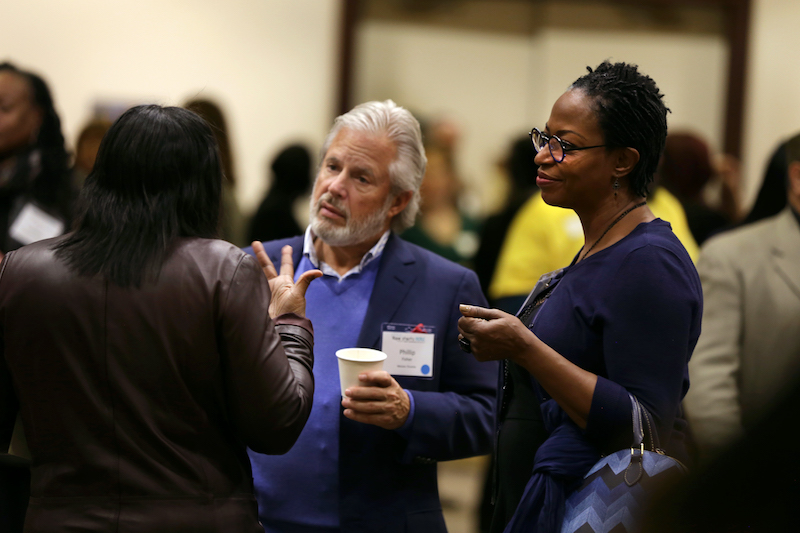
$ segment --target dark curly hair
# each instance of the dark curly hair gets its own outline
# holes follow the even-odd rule
[[[669,110],[663,103],[663,97],[653,79],[639,72],[636,65],[605,61],[594,69],[587,67],[588,73],[575,81],[570,89],[579,89],[594,100],[596,116],[604,136],[604,143],[610,147],[631,147],[639,152],[640,159],[629,175],[630,189],[638,196],[647,197],[665,145],[667,133],[666,115]]]

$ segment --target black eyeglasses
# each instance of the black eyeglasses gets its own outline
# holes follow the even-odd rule
[[[567,152],[585,150],[600,147],[604,147],[608,145],[598,145],[582,147],[575,147],[570,145],[555,135],[548,135],[534,127],[529,134],[534,148],[537,153],[547,145],[554,162],[559,163],[563,161]]]

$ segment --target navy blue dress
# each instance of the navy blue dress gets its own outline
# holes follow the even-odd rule
[[[686,459],[682,430],[686,423],[681,419],[680,404],[689,387],[688,362],[699,336],[702,312],[702,293],[699,278],[691,260],[666,221],[657,220],[639,225],[622,240],[566,268],[529,327],[541,340],[567,359],[598,376],[586,429],[576,427],[543,389],[534,382],[533,389],[542,405],[544,425],[550,435],[538,450],[527,450],[528,455],[536,453],[531,479],[528,483],[517,513],[527,506],[549,505],[537,491],[552,481],[535,481],[536,473],[557,478],[564,489],[569,488],[571,479],[579,479],[600,454],[611,453],[631,445],[632,425],[629,392],[635,395],[654,417],[661,446],[670,454],[681,459]],[[502,459],[503,446],[498,449],[498,461],[507,463],[510,458]],[[530,458],[517,457],[519,464],[530,464]],[[520,400],[511,398],[511,411]],[[502,492],[504,473],[500,471],[500,488]]]
[[[679,414],[681,401],[689,388],[688,362],[700,333],[702,310],[702,292],[699,278],[691,259],[666,222],[658,219],[638,226],[622,240],[567,268],[558,284],[538,314],[531,329],[542,341],[576,365],[599,376],[585,432],[586,438],[603,454],[629,446],[632,433],[631,408],[627,393],[633,393],[655,418],[662,449],[675,455],[684,456]]]

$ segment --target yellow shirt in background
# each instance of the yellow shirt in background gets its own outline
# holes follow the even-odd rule
[[[541,275],[568,265],[585,242],[580,220],[573,210],[548,205],[542,199],[541,194],[537,193],[522,206],[510,226],[500,254],[495,272],[489,290],[489,298],[493,299],[526,294],[532,289]],[[690,232],[684,211],[678,200],[664,188],[660,187],[647,200],[649,207],[655,216],[670,223],[673,231],[686,249],[694,262],[698,256],[698,247]]]

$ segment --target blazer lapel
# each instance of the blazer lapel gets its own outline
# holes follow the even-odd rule
[[[800,299],[800,229],[791,210],[787,208],[780,216],[776,229],[776,242],[772,249],[772,257],[778,274],[787,284],[796,296]]]
[[[292,255],[294,268],[296,268],[302,258],[304,237],[302,236],[291,238],[284,241],[278,241],[279,245],[267,253],[269,257],[278,272],[280,271],[281,261],[281,251],[284,245],[288,245],[292,246]]]
[[[378,348],[381,336],[381,325],[391,321],[397,313],[412,287],[416,279],[416,260],[411,252],[408,244],[393,233],[388,240],[383,252],[380,265],[368,306],[365,319],[358,340],[358,346]]]

